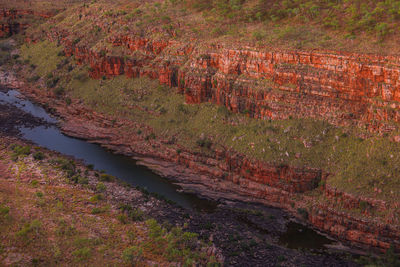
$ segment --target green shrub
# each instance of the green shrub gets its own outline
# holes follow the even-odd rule
[[[128,217],[134,221],[143,221],[144,219],[144,213],[139,209],[133,208],[129,205],[121,205],[119,208],[121,211],[126,213]]]
[[[260,31],[254,31],[252,35],[254,39],[256,39],[258,41],[262,40],[265,36],[265,33],[264,33]]]
[[[104,173],[100,175],[99,180],[103,182],[112,182],[116,180],[116,178],[114,176],[107,174]]]
[[[299,215],[301,215],[304,220],[308,220],[309,215],[307,210],[304,208],[298,208],[297,211]]]
[[[40,78],[40,76],[36,75],[33,76],[27,79],[28,82],[35,82],[39,80]]]
[[[79,176],[77,182],[78,184],[87,185],[89,182],[88,178],[86,177]]]
[[[51,78],[46,81],[46,86],[49,88],[54,88],[56,86],[60,79],[58,78],[60,77],[53,77],[55,78]]]
[[[9,217],[9,214],[10,208],[7,206],[0,204],[0,220],[3,219],[5,219]]]
[[[210,149],[212,145],[212,141],[210,139],[206,138],[201,138],[197,140],[196,143],[199,147]]]
[[[30,154],[31,154],[31,147],[29,146],[11,145],[13,152],[12,156],[12,160],[16,161],[19,157],[20,156],[26,156]]]
[[[63,95],[65,91],[66,90],[62,87],[58,87],[54,89],[53,92],[57,97],[59,97]]]
[[[16,236],[19,237],[26,239],[27,238],[29,234],[39,234],[42,224],[39,220],[34,220],[30,223],[27,223],[23,226],[21,230],[16,233]]]
[[[37,180],[32,180],[31,184],[33,187],[37,187],[39,183]]]
[[[379,23],[378,23],[375,28],[377,35],[380,39],[383,39],[388,35],[389,31],[389,25],[387,23],[383,22]]]
[[[145,137],[145,140],[151,140],[156,138],[156,135],[153,133],[149,134],[149,135]]]
[[[126,219],[128,219],[126,215],[122,214],[119,214],[117,217],[118,220],[123,224],[127,224],[128,220]]]
[[[105,192],[107,188],[106,185],[102,184],[104,183],[99,182],[96,186],[96,190],[100,192]]]
[[[107,211],[107,208],[101,208],[95,207],[97,208],[93,208],[91,212],[93,214],[99,214],[103,213]]]
[[[33,154],[33,158],[36,160],[39,160],[40,161],[44,159],[45,157],[44,153],[40,151],[38,151]]]
[[[91,202],[95,202],[93,203],[100,201],[98,200],[103,200],[104,198],[102,194],[97,194],[93,196],[89,199]]]
[[[78,249],[72,252],[72,254],[78,262],[79,261],[84,261],[90,258],[91,254],[91,249],[87,247],[83,247],[85,248]]]
[[[125,262],[132,265],[133,266],[137,266],[143,259],[143,249],[137,246],[133,246],[126,248],[123,252],[122,257]]]
[[[56,230],[56,234],[60,236],[74,236],[76,233],[77,232],[75,227],[72,225],[71,225],[63,219],[60,219],[58,223],[58,225]]]

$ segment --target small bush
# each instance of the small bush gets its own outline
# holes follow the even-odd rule
[[[30,223],[27,223],[23,226],[21,230],[16,233],[17,238],[18,237],[27,238],[29,234],[33,233],[34,234],[38,234],[41,228],[42,223],[38,220],[34,220]]]
[[[91,255],[91,249],[87,247],[83,247],[85,248],[78,249],[72,252],[72,254],[78,262],[79,261],[83,261],[89,259]]]
[[[141,210],[132,208],[130,205],[121,205],[119,208],[121,211],[126,213],[128,217],[134,221],[140,221],[144,220],[144,215],[142,211]]]
[[[122,257],[125,262],[134,266],[138,265],[143,259],[143,249],[137,246],[133,246],[128,248],[123,251]]]
[[[8,206],[3,206],[5,205],[0,204],[0,219],[3,219],[8,218],[10,209]]]
[[[77,183],[79,184],[86,185],[90,182],[89,181],[87,177],[85,177],[79,176],[78,179]]]
[[[297,211],[299,215],[301,215],[304,220],[307,220],[309,216],[308,211],[304,208],[298,208]]]
[[[206,138],[200,138],[202,139],[198,139],[196,142],[196,144],[200,147],[210,149],[212,145],[212,141],[210,139]]]
[[[33,154],[33,158],[36,160],[39,160],[40,161],[44,159],[45,157],[44,153],[40,151],[38,151]]]
[[[53,92],[57,97],[59,97],[63,95],[65,91],[66,90],[62,87],[58,87],[54,89]]]
[[[118,220],[123,224],[127,224],[128,220],[127,216],[123,214],[119,214],[117,217]]]
[[[36,75],[33,76],[27,79],[28,82],[35,82],[39,80],[40,78],[40,76]]]
[[[93,196],[89,199],[90,201],[95,203],[99,201],[104,199],[104,198],[102,194],[97,194]]]
[[[93,214],[100,214],[106,212],[106,208],[99,208],[95,207],[97,208],[93,208],[91,212]]]
[[[149,135],[145,137],[145,140],[151,140],[156,138],[156,135],[153,133],[149,134]]]
[[[37,187],[39,183],[37,180],[32,180],[31,184],[33,187]]]
[[[100,192],[105,192],[107,188],[105,184],[104,186],[104,184],[100,182],[100,184],[99,182],[96,186],[96,190]]]
[[[107,174],[104,173],[100,175],[99,180],[103,182],[112,182],[116,180],[114,176]]]
[[[254,39],[256,39],[258,41],[262,40],[263,38],[264,40],[265,34],[265,33],[258,31],[254,31],[252,35]]]
[[[57,84],[59,82],[59,78],[57,77],[53,77],[55,78],[48,79],[46,82],[46,86],[49,88],[54,88]]]
[[[73,45],[75,45],[79,43],[81,39],[79,38],[77,38],[73,40]]]
[[[15,161],[20,157],[18,156],[26,156],[30,154],[31,152],[31,148],[30,146],[26,146],[14,145],[12,147],[13,152],[12,156],[12,160]]]
[[[60,236],[72,236],[76,234],[76,228],[72,225],[71,225],[64,220],[65,219],[60,219],[58,225],[57,229],[56,230],[56,234]]]

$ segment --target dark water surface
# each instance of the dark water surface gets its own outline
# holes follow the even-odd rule
[[[150,192],[159,194],[167,199],[175,202],[182,207],[203,212],[211,212],[215,210],[218,203],[213,201],[203,199],[194,194],[181,192],[180,187],[161,177],[144,166],[137,165],[136,161],[128,157],[114,154],[98,145],[74,138],[69,137],[61,133],[55,124],[57,120],[49,115],[43,108],[21,97],[20,93],[12,89],[5,93],[0,90],[0,104],[10,104],[20,109],[53,125],[54,126],[41,126],[30,128],[20,125],[16,125],[23,137],[41,146],[82,160],[87,164],[92,164],[98,170],[103,170],[112,175],[134,186],[139,186],[145,188]],[[289,222],[287,226],[287,231],[281,234],[279,239],[279,243],[293,249],[303,248],[308,249],[323,249],[325,245],[333,243],[331,240],[319,234],[312,229],[297,223]]]

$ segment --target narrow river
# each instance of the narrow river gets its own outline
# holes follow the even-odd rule
[[[140,186],[150,192],[159,194],[185,208],[203,211],[212,211],[217,204],[212,201],[200,198],[193,194],[181,192],[180,187],[169,182],[145,167],[136,164],[136,161],[128,157],[114,154],[98,145],[64,135],[56,126],[40,126],[32,128],[28,128],[20,125],[16,125],[24,138],[33,142],[41,146],[84,161],[87,164],[92,164],[96,170],[103,170],[107,173],[117,177],[122,180],[134,186]],[[57,120],[49,115],[43,108],[21,97],[20,93],[14,90],[11,90],[6,93],[0,91],[0,104],[3,103],[11,104],[34,116],[42,119],[49,123],[56,124]]]

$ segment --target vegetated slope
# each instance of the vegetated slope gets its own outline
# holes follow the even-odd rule
[[[113,186],[113,177],[76,164],[72,160],[57,156],[44,150],[21,143],[12,145],[10,143],[17,141],[8,137],[0,137],[0,237],[2,241],[0,245],[0,262],[5,265],[86,266],[90,265],[101,266],[115,265],[122,266],[148,266],[156,264],[167,266],[175,264],[216,264],[215,260],[208,257],[206,250],[207,246],[197,239],[197,234],[182,231],[180,227],[165,228],[133,206],[119,203],[119,206],[104,194],[107,188]],[[124,192],[132,202],[142,194],[137,191],[125,190],[120,187],[119,192]]]
[[[361,1],[357,0],[341,1],[313,1],[299,0],[295,1],[257,0],[228,0],[184,1],[179,0],[167,1],[128,1],[124,0],[114,1],[99,0],[85,3],[92,8],[97,7],[96,15],[102,15],[102,22],[111,21],[118,17],[118,23],[107,24],[115,32],[116,28],[123,32],[134,31],[139,28],[148,37],[155,27],[177,39],[192,39],[213,42],[237,43],[292,49],[325,49],[352,52],[388,54],[399,52],[397,44],[399,37],[399,13],[400,5],[398,1]],[[76,13],[73,22],[77,22],[77,18],[82,11],[71,11]],[[159,32],[152,32],[161,38],[163,34]],[[91,24],[90,19],[86,23]]]

